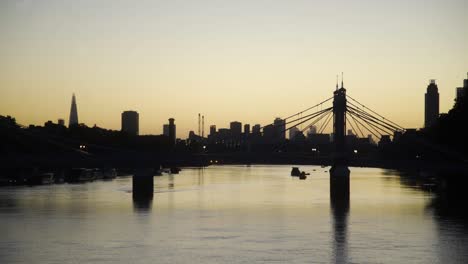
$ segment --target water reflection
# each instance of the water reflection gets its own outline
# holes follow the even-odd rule
[[[153,197],[151,196],[152,197],[146,196],[148,197],[142,196],[133,196],[133,205],[134,211],[139,212],[149,212],[152,208]]]
[[[316,172],[304,182],[289,176],[291,166],[212,166],[204,169],[192,168],[183,170],[181,175],[154,177],[154,197],[135,197],[131,201],[132,177],[120,178],[110,182],[95,182],[77,185],[64,184],[60,185],[0,189],[0,263],[94,263],[98,262],[121,263],[147,262],[156,259],[162,263],[245,263],[257,262],[300,263],[312,262],[317,263],[468,263],[468,229],[462,213],[466,211],[466,190],[457,195],[453,189],[463,189],[465,185],[457,181],[444,184],[449,190],[445,197],[437,191],[425,192],[405,185],[424,187],[427,183],[419,182],[420,176],[405,180],[396,171],[385,173],[380,169],[352,168],[353,205],[351,214],[350,190],[348,182],[331,181],[329,173],[312,166],[303,169]]]
[[[468,186],[468,176],[466,175],[439,173],[432,172],[432,173],[412,171],[404,171],[396,173],[399,175],[399,182],[404,187],[424,192],[432,197],[432,198],[426,209],[430,211],[436,216],[435,220],[444,220],[444,219],[456,221],[464,224],[468,224],[468,212],[466,209],[468,198],[466,194],[466,186]]]
[[[347,237],[348,217],[350,205],[350,192],[349,175],[344,175],[334,176],[330,175],[330,198],[331,210],[333,218],[333,251],[334,263],[348,263],[348,242]]]
[[[168,177],[168,190],[173,190],[175,186],[174,181],[174,175],[170,174]]]
[[[426,213],[431,216],[434,220],[437,239],[434,245],[434,251],[437,252],[439,263],[465,263],[468,256],[468,212],[465,207],[468,201],[466,193],[466,187],[468,183],[468,176],[458,174],[454,175],[441,172],[437,173],[433,172],[429,173],[423,172],[405,171],[399,172],[400,178],[400,183],[404,186],[422,191],[426,193],[432,197],[430,201],[426,206]]]
[[[198,186],[200,186],[204,185],[204,172],[205,168],[203,167],[202,167],[198,169]]]
[[[468,257],[468,215],[466,209],[466,199],[463,198],[454,194],[438,193],[433,199],[427,208],[433,212],[437,225],[437,232],[439,244],[436,249],[442,264],[443,263],[464,263]],[[454,245],[453,241],[458,241]]]
[[[152,169],[147,169],[138,169],[132,177],[132,192],[134,211],[149,211],[152,206],[152,202],[154,194],[154,177]]]

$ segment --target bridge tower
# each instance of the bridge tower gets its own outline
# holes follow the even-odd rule
[[[333,104],[333,128],[334,154],[332,167],[330,170],[330,196],[332,203],[337,203],[344,201],[349,201],[350,185],[349,178],[350,174],[346,152],[346,115],[347,107],[346,90],[343,85],[343,79],[342,77],[341,88],[338,88],[338,82],[334,91]]]
[[[333,103],[333,138],[335,150],[334,163],[346,163],[346,144],[345,140],[346,136],[346,106],[347,102],[346,95],[346,90],[343,86],[343,79],[341,83],[341,88],[338,88],[338,83],[334,92]]]

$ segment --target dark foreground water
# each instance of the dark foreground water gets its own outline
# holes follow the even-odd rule
[[[184,169],[179,175],[155,177],[155,195],[153,201],[132,202],[131,177],[119,178],[110,182],[103,181],[76,185],[67,184],[35,187],[9,187],[0,189],[0,263],[215,263],[468,263],[468,226],[431,192],[419,190],[418,183],[401,177],[395,172],[378,169],[351,168],[351,193],[349,201],[330,202],[328,168],[304,165],[300,168],[312,173],[305,182],[289,176],[291,166],[212,166],[204,169]]]

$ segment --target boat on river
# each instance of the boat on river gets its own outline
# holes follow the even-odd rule
[[[300,171],[298,167],[292,167],[291,176],[295,177],[299,177],[299,179],[303,180],[307,178],[307,175],[310,175],[310,173],[306,173],[305,171]]]
[[[301,173],[298,167],[292,167],[291,174],[291,176],[295,177],[299,177]]]
[[[304,180],[308,177],[306,176],[311,174],[309,173],[307,173],[303,171],[300,173],[299,179],[302,180]]]

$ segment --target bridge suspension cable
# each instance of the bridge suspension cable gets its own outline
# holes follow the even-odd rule
[[[392,134],[384,130],[372,123],[367,121],[367,120],[361,118],[353,113],[350,115],[353,119],[355,117],[356,119],[354,120],[358,122],[360,121],[364,122],[364,127],[365,128],[369,131],[372,131],[380,135],[380,136],[377,137],[379,138],[383,135],[387,135]],[[367,123],[367,126],[365,126],[366,125]]]
[[[373,110],[367,107],[366,106],[355,99],[348,95],[345,96],[358,104],[362,107],[368,110],[372,113],[376,115],[382,119],[387,121],[387,123],[391,123],[394,126],[398,128],[398,130],[404,130],[406,129],[396,123],[390,120],[379,114]]]
[[[348,112],[351,113],[355,114],[355,116],[363,120],[364,121],[372,123],[379,127],[380,130],[385,132],[388,133],[392,134],[396,131],[399,131],[399,129],[388,124],[369,115],[365,112],[360,111],[352,107],[348,106]]]
[[[355,122],[353,119],[349,118],[347,120],[348,123],[351,127],[354,132],[355,130],[357,135],[359,131],[362,138],[364,138],[365,137],[361,130],[359,126],[355,123],[356,126],[359,130],[360,131],[356,130],[351,121],[352,119]]]
[[[385,126],[368,118],[360,113],[353,110],[348,110],[350,114],[354,114],[354,116],[367,124],[373,127],[380,132],[383,132],[380,134],[393,134],[394,130]]]
[[[332,107],[328,108],[323,110],[317,111],[313,113],[306,115],[291,121],[286,122],[285,125],[289,125],[288,124],[296,122],[309,117],[311,116],[315,116],[311,118],[313,118],[318,114],[319,116],[322,112],[323,113],[331,109]],[[299,125],[300,124],[296,124],[295,126]],[[309,120],[311,119],[308,119],[305,121]]]
[[[296,123],[294,124],[292,125],[288,128],[283,130],[283,132],[287,131],[293,128],[303,124],[327,112],[332,110],[333,108],[334,107],[330,107],[323,110],[312,113],[290,121],[286,122],[283,124],[276,124],[272,123],[264,126],[260,128],[263,129],[268,126],[272,125],[276,127],[284,125],[285,126],[291,124],[291,123]],[[308,127],[304,128],[307,129]],[[297,123],[294,122],[299,122]]]
[[[334,107],[330,107],[325,109],[306,116],[305,120],[302,121],[291,126],[290,127],[285,129],[284,131],[287,131],[293,128],[293,127],[297,127],[297,126],[309,121],[317,117],[320,117],[316,119],[318,120],[313,121],[313,122],[312,126],[314,124],[324,116],[327,112],[331,112],[333,108]],[[302,120],[300,119],[295,119],[297,120],[290,121],[285,124],[288,124]],[[310,127],[312,125],[307,125],[302,131],[302,132]],[[311,117],[307,117],[308,116],[312,116]],[[304,117],[302,118],[303,120],[304,118]]]
[[[355,120],[353,113],[349,112],[352,119],[367,130],[378,139],[380,139],[382,135],[383,134],[381,134],[377,131],[374,129],[376,128],[372,129],[371,129],[360,121],[357,117]]]
[[[326,116],[330,115],[331,112],[332,114],[332,107],[329,108],[324,110],[327,110],[323,112],[322,115],[308,125],[303,129],[301,131],[302,133],[306,130],[313,126],[318,122],[324,118]]]
[[[361,128],[357,123],[353,116],[350,115],[351,119],[350,117],[349,121],[350,119],[349,123],[351,123],[351,121],[354,122],[355,125],[359,131],[361,133],[362,137],[366,137],[365,136],[362,130],[361,129]]]
[[[289,119],[297,115],[301,114],[321,105],[333,99],[333,97],[331,97],[315,105],[301,111],[297,113],[291,115],[283,119],[285,120]]]
[[[289,130],[293,127],[301,125],[306,122],[318,116],[323,113],[328,111],[332,109],[334,107],[331,107],[321,110],[305,115],[302,115],[305,113],[319,106],[323,107],[323,104],[333,99],[333,97],[331,97],[313,106],[307,108],[301,111],[286,117],[287,118],[283,118],[283,120],[288,122],[286,122],[283,124],[277,124],[275,125],[274,122],[263,126],[259,129],[263,129],[262,130],[266,127],[270,125],[279,126],[282,125],[287,125],[296,122],[298,123],[283,131],[287,131]],[[293,120],[288,121],[286,121],[289,119],[294,118],[292,117],[298,116],[299,117]],[[300,122],[297,121],[300,121],[302,120],[304,121]],[[305,129],[309,128],[307,126]]]
[[[333,116],[332,111],[331,110],[328,114],[328,117],[326,118],[324,123],[321,124],[323,125],[319,128],[318,133],[321,134],[323,133],[326,127],[327,127]]]
[[[388,128],[393,131],[403,131],[400,128],[390,123],[378,118],[359,108],[360,107],[354,108],[356,107],[354,104],[350,103],[350,106],[347,107],[350,108],[356,112],[361,115],[368,120],[376,122]]]

